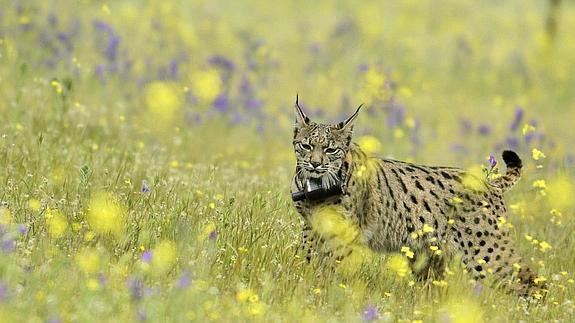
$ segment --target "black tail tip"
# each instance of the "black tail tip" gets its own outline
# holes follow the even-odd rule
[[[520,158],[514,151],[507,150],[502,153],[502,157],[507,167],[512,168],[521,168],[522,166],[522,162]]]

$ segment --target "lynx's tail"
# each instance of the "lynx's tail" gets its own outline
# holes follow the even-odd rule
[[[518,155],[514,152],[509,150],[503,151],[502,157],[507,167],[506,174],[497,180],[494,184],[499,187],[502,191],[506,191],[514,185],[518,181],[521,176],[522,162]]]

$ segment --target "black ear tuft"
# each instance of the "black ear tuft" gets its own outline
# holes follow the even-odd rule
[[[339,123],[337,127],[340,129],[345,129],[352,126],[360,111],[363,105],[362,103],[357,109],[354,114],[344,121]]]
[[[502,157],[506,165],[506,167],[511,168],[521,168],[522,166],[522,162],[520,158],[514,151],[507,150],[502,153]]]
[[[297,93],[296,96],[295,108],[296,112],[296,124],[302,123],[303,124],[308,125],[310,121],[310,120],[305,114],[299,105],[299,97]]]

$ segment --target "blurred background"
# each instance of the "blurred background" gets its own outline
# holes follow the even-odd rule
[[[288,158],[295,96],[298,92],[304,109],[316,121],[333,122],[345,118],[361,103],[367,104],[355,132],[359,135],[372,135],[380,140],[379,154],[436,163],[471,162],[507,147],[521,151],[523,155],[534,147],[556,151],[557,162],[573,165],[574,157],[571,143],[575,135],[570,128],[575,108],[575,43],[570,31],[575,30],[575,4],[571,1],[407,1],[397,2],[357,1],[215,1],[3,1],[0,13],[2,66],[1,113],[17,115],[25,110],[41,114],[52,108],[36,101],[50,87],[65,102],[67,120],[97,126],[122,122],[145,140],[148,136],[170,140],[173,129],[197,134],[184,145],[194,145],[211,154],[229,148],[226,139],[246,148]],[[251,135],[260,140],[245,147],[240,138]],[[259,145],[265,140],[278,141],[271,152]],[[16,94],[14,85],[25,86]]]

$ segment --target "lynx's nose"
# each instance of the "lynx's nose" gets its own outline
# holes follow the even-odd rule
[[[310,161],[311,165],[315,168],[319,168],[317,167],[321,166],[321,161],[313,160]]]

